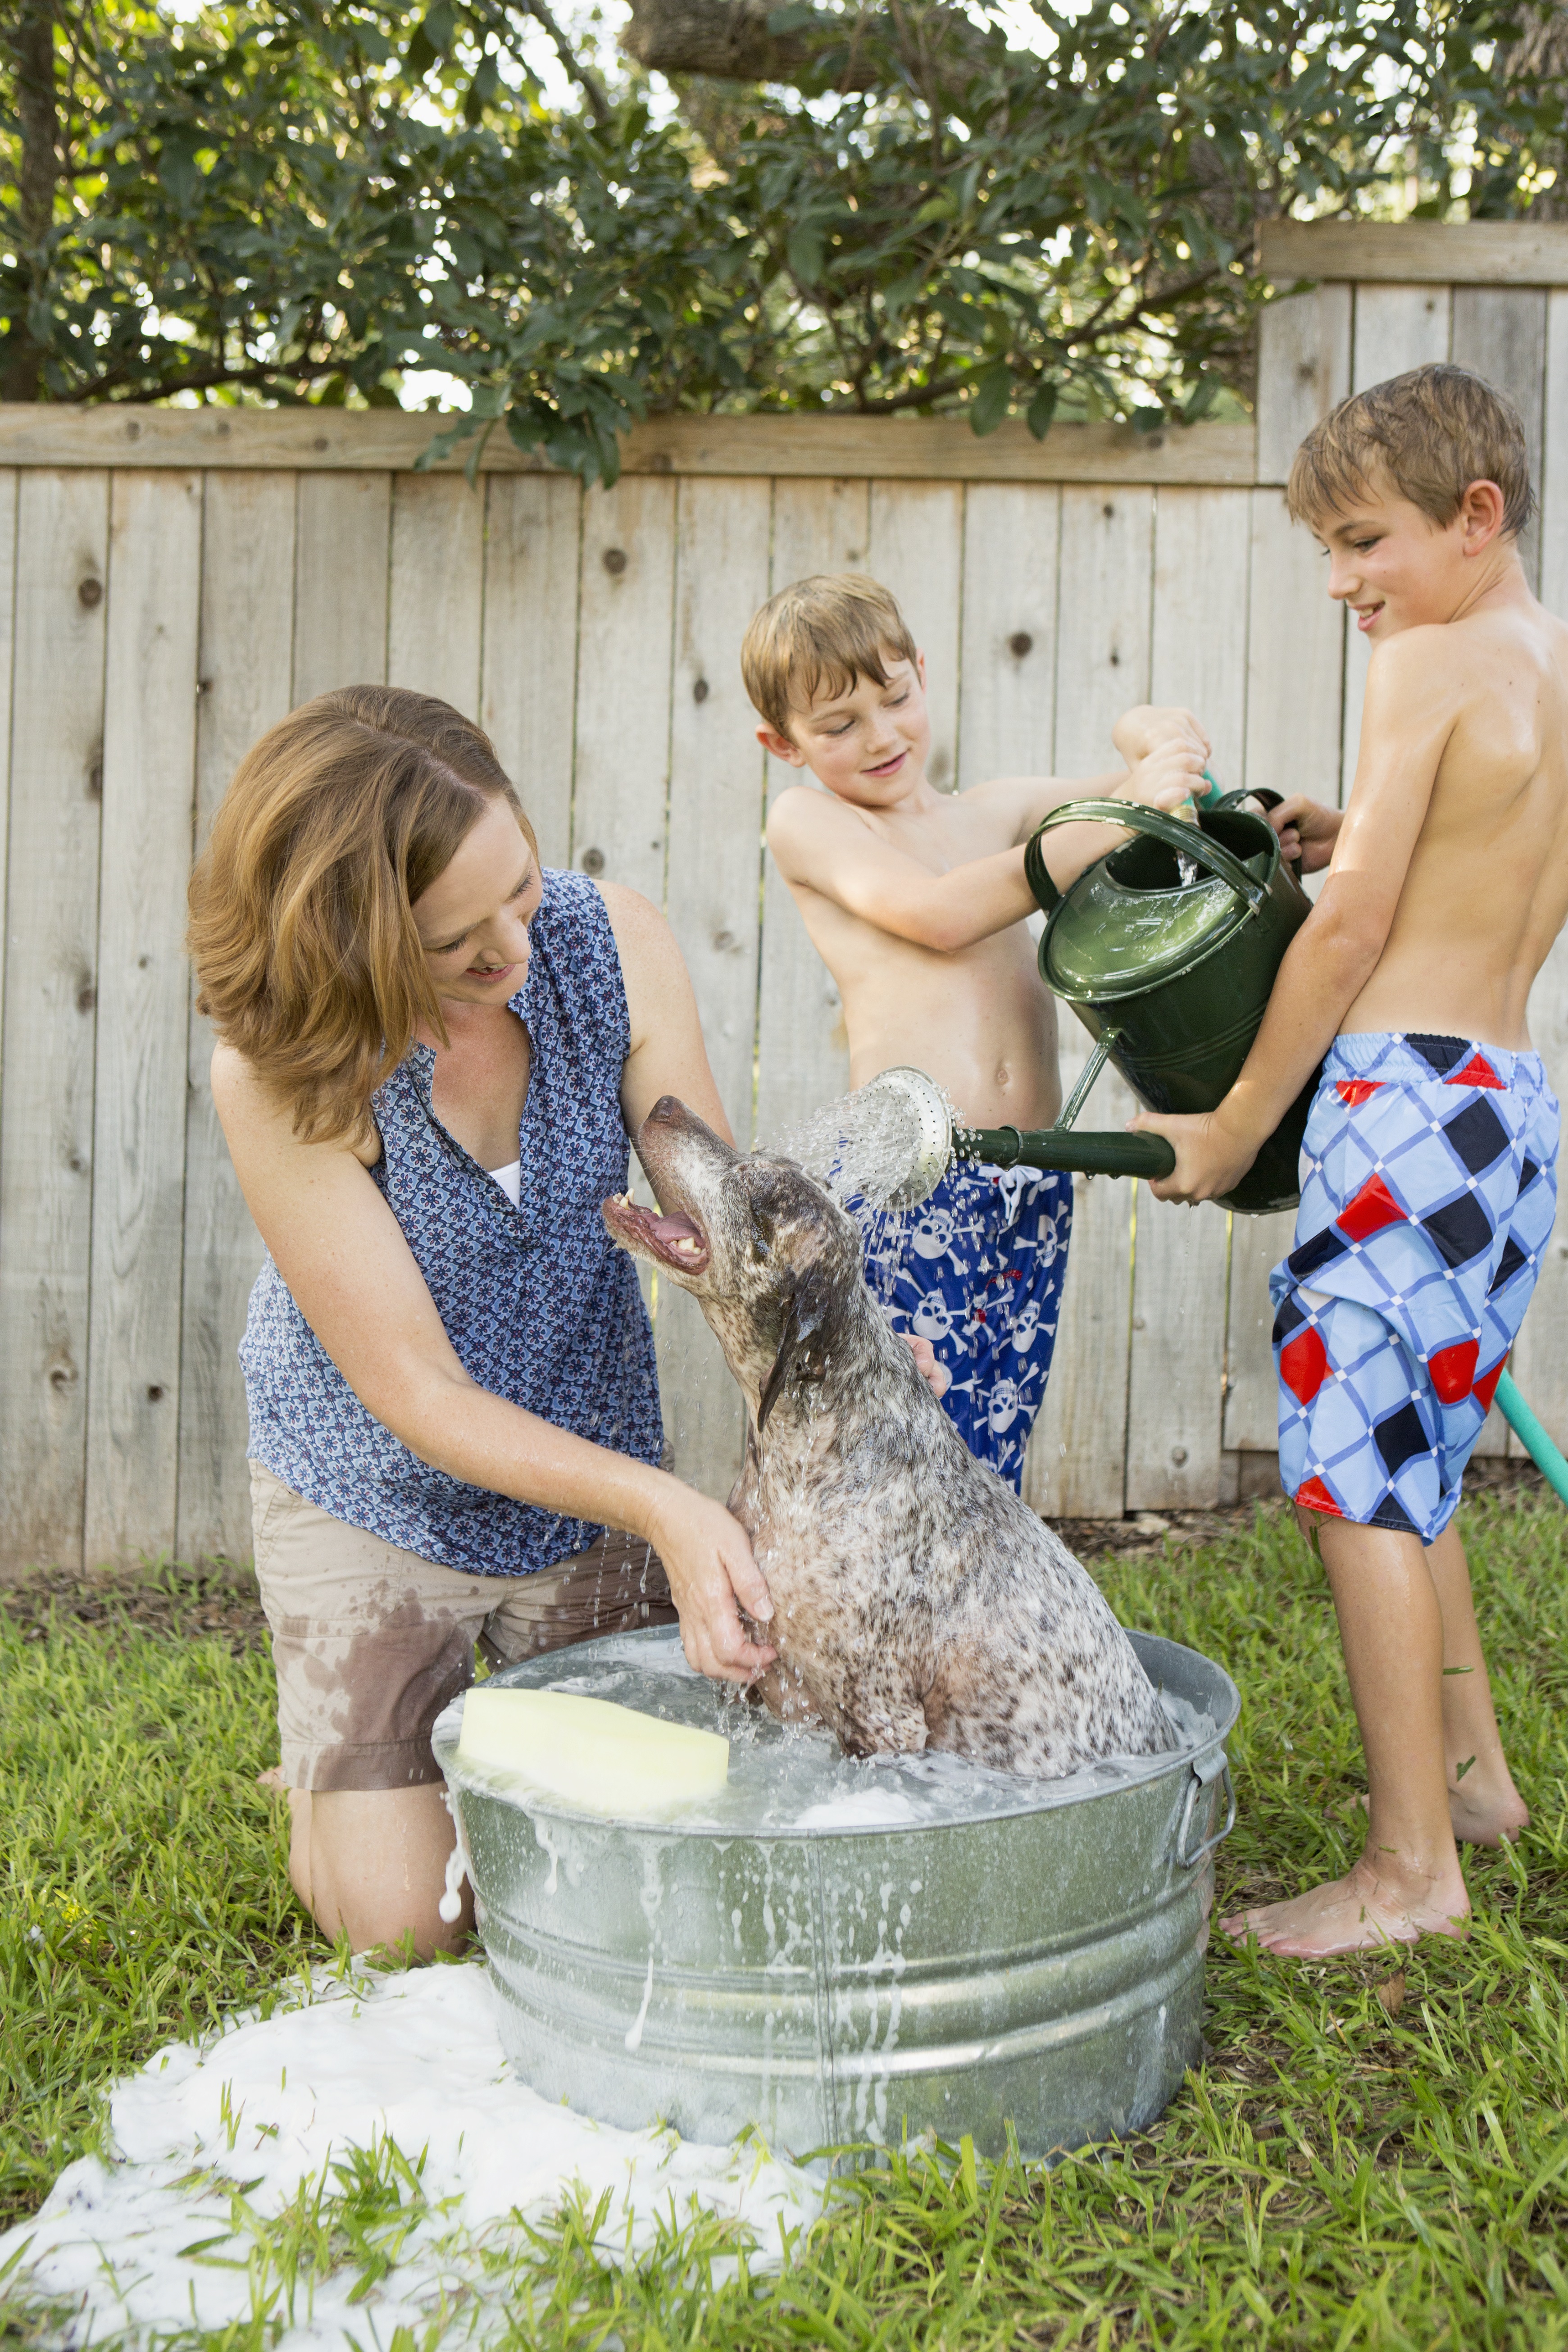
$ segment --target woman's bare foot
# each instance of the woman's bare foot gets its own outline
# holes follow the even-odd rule
[[[1458,1842],[1494,1848],[1513,1840],[1531,1822],[1530,1811],[1510,1778],[1505,1775],[1506,1787],[1484,1785],[1472,1774],[1457,1786],[1449,1786],[1448,1796],[1454,1835]],[[1356,1800],[1364,1813],[1369,1808],[1369,1797],[1363,1792]]]
[[[1225,1932],[1237,1943],[1255,1937],[1260,1947],[1283,1956],[1322,1958],[1397,1943],[1415,1943],[1424,1933],[1462,1937],[1470,1911],[1468,1895],[1456,1864],[1452,1877],[1408,1884],[1379,1875],[1363,1854],[1345,1877],[1315,1888],[1300,1896],[1240,1914],[1221,1921]]]

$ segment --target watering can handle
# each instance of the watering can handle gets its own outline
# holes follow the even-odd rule
[[[1254,785],[1226,793],[1216,799],[1205,801],[1205,807],[1218,812],[1242,807],[1248,800],[1257,803],[1265,814],[1283,804],[1284,795],[1271,788]],[[1302,859],[1300,855],[1294,859],[1288,862],[1299,885],[1302,878]]]
[[[1059,902],[1061,895],[1047,870],[1040,845],[1043,834],[1070,823],[1108,823],[1158,839],[1180,856],[1189,858],[1226,884],[1255,908],[1262,904],[1267,894],[1239,859],[1194,824],[1140,803],[1099,799],[1066,803],[1050,813],[1035,830],[1025,848],[1025,874],[1037,904],[1048,915]]]

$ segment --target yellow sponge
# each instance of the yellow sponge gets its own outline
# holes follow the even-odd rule
[[[661,1814],[719,1795],[728,1780],[729,1742],[719,1735],[662,1720],[603,1700],[574,1694],[485,1685],[470,1688],[465,1697],[458,1761],[521,1776],[574,1808],[612,1816]]]

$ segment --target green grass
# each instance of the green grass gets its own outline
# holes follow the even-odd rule
[[[1504,1737],[1536,1822],[1515,1853],[1468,1857],[1477,1925],[1467,1946],[1427,1942],[1407,1956],[1303,1966],[1210,1950],[1208,2054],[1160,2124],[1138,2140],[1043,2167],[899,2155],[849,2179],[780,2274],[730,2276],[732,2242],[711,2221],[673,2234],[658,2259],[625,2271],[595,2251],[594,2217],[575,2210],[505,2257],[509,2346],[659,2347],[1120,2346],[1568,2349],[1568,1878],[1563,1615],[1568,1595],[1568,1517],[1554,1502],[1484,1496],[1465,1519]],[[0,1622],[0,1796],[9,1828],[9,1888],[0,1942],[5,2105],[0,2116],[0,2192],[9,2219],[35,2203],[61,2163],[93,2142],[99,2087],[146,2054],[325,1954],[285,1899],[278,1806],[252,1785],[272,1743],[268,1665],[210,1637],[59,1623],[43,1644]],[[1226,1664],[1243,1690],[1245,1714],[1231,1748],[1242,1811],[1222,1859],[1221,1905],[1294,1889],[1345,1866],[1359,1843],[1360,1754],[1321,1570],[1278,1513],[1205,1549],[1096,1565],[1123,1620],[1174,1634]],[[270,2275],[346,2259],[372,2273],[419,2207],[417,2176],[389,2159],[360,2164],[300,2211],[256,2227],[257,2262]],[[234,2335],[233,2352],[263,2352],[262,2322]]]

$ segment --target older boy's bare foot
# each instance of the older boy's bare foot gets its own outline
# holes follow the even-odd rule
[[[1423,1933],[1462,1937],[1471,1906],[1457,1867],[1451,1878],[1405,1887],[1373,1872],[1363,1857],[1344,1878],[1312,1889],[1301,1896],[1240,1914],[1222,1921],[1223,1930],[1237,1943],[1254,1936],[1261,1947],[1284,1956],[1321,1958],[1396,1943],[1415,1943]]]
[[[1469,1779],[1448,1790],[1451,1822],[1456,1841],[1493,1848],[1513,1840],[1531,1822],[1530,1811],[1510,1778],[1502,1787],[1471,1786]],[[1364,1813],[1369,1809],[1369,1798],[1363,1792],[1356,1801]]]

